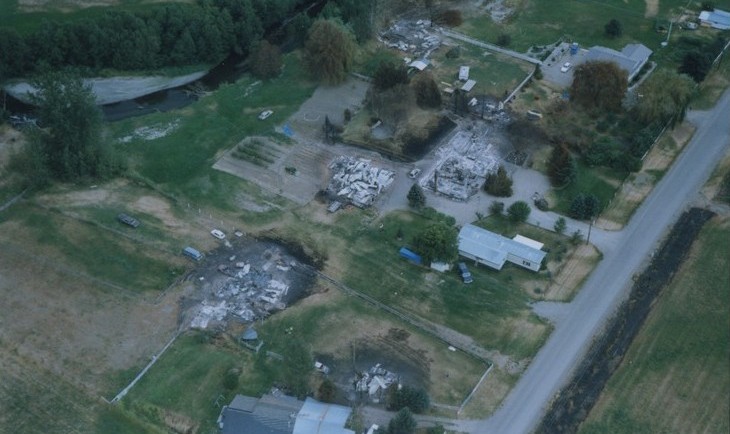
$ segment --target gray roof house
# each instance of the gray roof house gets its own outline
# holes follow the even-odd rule
[[[730,29],[730,13],[719,9],[715,9],[712,11],[702,11],[699,16],[699,19],[702,25],[722,30],[726,30]]]
[[[218,421],[221,434],[356,434],[344,426],[351,413],[351,408],[338,405],[322,403],[310,398],[303,402],[295,398],[283,395],[265,395],[260,398],[236,395],[231,403],[223,408]]]
[[[586,61],[600,61],[615,62],[619,67],[627,72],[629,82],[634,78],[646,63],[653,52],[647,47],[642,44],[627,44],[620,52],[606,47],[597,46],[591,47],[586,55]]]
[[[460,231],[458,237],[458,249],[461,256],[495,269],[500,270],[506,262],[510,262],[533,271],[538,271],[547,253],[516,240],[511,239],[473,225],[465,225]]]

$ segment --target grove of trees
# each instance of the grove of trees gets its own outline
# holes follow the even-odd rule
[[[337,20],[327,20],[321,19],[314,22],[309,31],[309,35],[305,46],[307,66],[313,76],[328,84],[338,84],[345,80],[347,74],[351,69],[356,47],[355,39],[350,30]]]
[[[614,62],[604,62],[587,62],[579,65],[575,68],[573,81],[570,88],[571,100],[589,110],[597,110],[601,112],[617,112],[621,110],[621,104],[628,86],[627,73]]]

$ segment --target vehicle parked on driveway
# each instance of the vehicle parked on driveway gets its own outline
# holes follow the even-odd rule
[[[560,70],[562,73],[566,73],[571,69],[572,65],[570,62],[565,62],[561,68]]]
[[[213,229],[211,232],[211,235],[216,238],[220,240],[221,240],[225,239],[225,235],[222,231],[217,229]]]
[[[121,223],[125,224],[133,228],[137,228],[140,224],[140,221],[135,218],[123,213],[119,213],[117,217],[117,220]]]
[[[459,262],[458,264],[458,268],[460,272],[462,279],[465,284],[473,283],[473,279],[465,263],[463,262]]]
[[[417,168],[413,168],[408,174],[408,175],[411,179],[415,179],[421,172],[421,169]]]

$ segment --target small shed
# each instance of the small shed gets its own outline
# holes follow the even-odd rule
[[[416,264],[421,265],[422,263],[422,257],[414,252],[405,247],[402,247],[399,251],[400,256]]]
[[[432,269],[439,272],[445,272],[451,269],[451,265],[445,262],[435,261],[436,262],[431,262],[430,267]]]
[[[459,76],[458,76],[460,81],[465,81],[469,80],[469,76],[470,68],[469,66],[460,66],[459,71]]]
[[[427,68],[428,64],[428,61],[424,60],[413,60],[408,66],[411,68],[417,69],[418,71],[422,71]]]

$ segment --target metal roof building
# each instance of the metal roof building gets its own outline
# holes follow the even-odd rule
[[[699,16],[699,19],[702,25],[722,30],[726,30],[730,29],[730,13],[719,9],[715,9],[712,11],[702,11]]]
[[[294,427],[293,434],[355,434],[354,431],[344,428],[346,422],[352,410],[348,407],[338,405],[322,403],[310,398],[306,398],[303,406],[297,416]]]
[[[219,424],[222,434],[292,434],[296,416],[304,403],[292,397],[267,395],[260,398],[236,395],[231,404],[224,408],[219,419]]]
[[[590,48],[586,56],[586,61],[604,61],[616,63],[619,67],[627,72],[628,76],[628,81],[632,80],[646,63],[649,57],[654,52],[642,44],[627,44],[620,52],[606,47],[596,46]]]
[[[510,262],[527,269],[538,271],[543,260],[546,256],[546,252],[473,225],[465,225],[458,234],[458,249],[460,255],[498,270],[502,268],[505,262]]]

